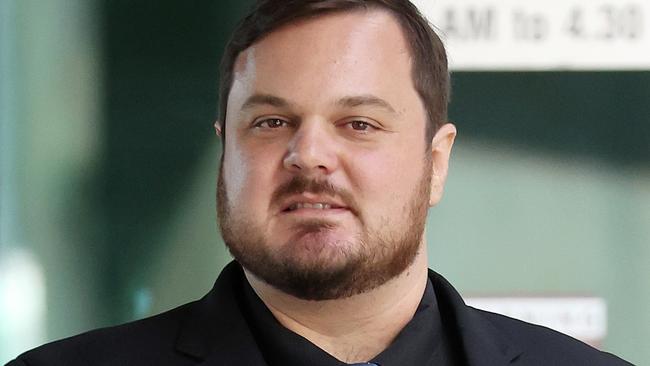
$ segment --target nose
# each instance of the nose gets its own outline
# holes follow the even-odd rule
[[[330,134],[328,122],[317,120],[303,121],[289,143],[288,150],[283,162],[284,168],[292,172],[308,175],[330,174],[336,169],[338,163],[333,141]]]

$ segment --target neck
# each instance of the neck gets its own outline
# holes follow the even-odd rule
[[[246,277],[257,294],[280,323],[288,329],[300,335],[339,360],[349,363],[368,361],[388,347],[397,335],[412,318],[422,298],[426,286],[427,272],[426,246],[422,242],[421,249],[413,262],[402,274],[373,290],[343,299],[319,301],[309,301],[300,299],[278,290],[259,279],[246,270]]]

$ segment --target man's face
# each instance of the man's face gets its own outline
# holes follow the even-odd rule
[[[227,104],[226,141],[219,181],[219,218],[224,239],[236,259],[250,272],[271,285],[297,297],[316,300],[341,298],[366,291],[382,284],[405,270],[421,248],[432,174],[431,152],[425,141],[426,112],[412,82],[409,50],[397,21],[384,11],[359,11],[329,15],[286,26],[270,34],[241,54],[236,62],[234,80]]]

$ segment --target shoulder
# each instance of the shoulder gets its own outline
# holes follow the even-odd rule
[[[490,323],[518,345],[522,351],[514,364],[529,365],[588,365],[592,366],[605,365],[630,365],[629,363],[611,354],[596,349],[571,337],[548,328],[528,323],[498,314],[468,307],[478,315]]]
[[[502,364],[510,362],[514,365],[529,366],[565,365],[570,366],[630,365],[629,363],[613,355],[598,350],[573,338],[545,327],[528,323],[508,317],[467,306],[461,296],[446,279],[430,269],[429,276],[436,294],[442,319],[447,325],[468,360],[473,364]]]
[[[19,356],[6,366],[53,366],[64,365],[68,366],[85,365],[105,366],[122,365],[154,365],[158,366],[173,365],[191,365],[217,352],[222,359],[235,360],[239,357],[256,359],[257,355],[249,351],[255,346],[237,301],[237,288],[244,279],[243,270],[233,261],[223,269],[212,289],[203,298],[152,317],[117,326],[92,331],[43,345]]]
[[[133,365],[150,364],[165,365],[178,356],[174,351],[174,345],[175,339],[187,313],[194,303],[190,303],[161,314],[140,320],[117,326],[99,329],[46,344],[24,353],[6,366],[72,365]]]

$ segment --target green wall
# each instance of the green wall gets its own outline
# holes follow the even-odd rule
[[[12,101],[13,113],[2,113],[3,139],[11,135],[11,159],[2,159],[3,183],[12,181],[11,190],[2,189],[3,229],[0,256],[20,247],[30,252],[45,280],[45,315],[41,341],[55,339],[95,327],[113,324],[159,312],[204,295],[229,257],[216,233],[213,192],[221,147],[210,126],[216,115],[217,67],[225,38],[248,2],[158,2],[55,0],[48,2],[3,0],[2,20],[15,13],[11,46],[3,42],[2,76],[11,75],[12,90],[3,86],[2,102]],[[609,311],[609,333],[603,347],[637,364],[650,363],[650,314],[650,168],[650,72],[454,73],[451,118],[460,128],[444,202],[430,211],[427,233],[431,266],[451,280],[464,294],[585,294],[605,297]],[[0,347],[0,363],[15,355],[15,346]],[[0,342],[7,344],[9,336],[0,331]],[[8,194],[15,203],[9,207]]]
[[[2,190],[0,220],[3,224],[0,247],[0,263],[2,267],[0,327],[0,363],[20,349],[42,340],[87,329],[89,324],[104,324],[107,318],[101,283],[104,243],[102,210],[92,203],[95,186],[87,184],[88,171],[95,167],[102,144],[100,137],[103,124],[100,111],[101,77],[101,63],[95,22],[98,14],[92,2],[80,0],[26,1],[3,0],[1,8],[3,24],[2,53],[2,129]]]

